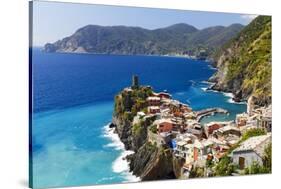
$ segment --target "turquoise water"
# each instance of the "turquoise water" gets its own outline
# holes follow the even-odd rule
[[[45,113],[37,113],[34,118],[34,122],[33,133],[36,144],[45,144],[43,147],[38,146],[34,153],[34,186],[42,187],[55,186],[85,185],[106,183],[117,182],[121,182],[130,179],[130,175],[126,171],[126,167],[122,166],[114,171],[112,169],[113,164],[124,150],[120,144],[112,139],[103,127],[110,122],[112,111],[112,103],[102,103],[102,104],[70,108],[65,110],[44,112]],[[45,148],[42,151],[40,148]]]
[[[213,121],[224,121],[235,120],[236,114],[238,114],[244,111],[246,111],[246,104],[242,102],[243,103],[236,103],[232,101],[231,97],[232,95],[228,93],[222,93],[214,91],[206,91],[206,88],[210,85],[203,82],[198,82],[200,83],[196,83],[189,87],[189,89],[185,91],[175,93],[172,97],[182,102],[187,103],[194,109],[192,110],[201,110],[206,108],[219,107],[228,110],[229,114],[230,115],[222,114],[217,114],[213,116],[204,117],[201,121],[202,124],[207,123]]]
[[[204,82],[215,72],[206,62],[191,60],[184,58],[148,56],[132,56],[98,55],[44,53],[34,48],[32,57],[33,73],[33,91],[32,148],[34,188],[62,186],[71,186],[114,183],[138,181],[128,170],[127,162],[121,159],[128,153],[116,135],[105,126],[111,121],[114,95],[125,87],[130,85],[132,73],[139,75],[141,83],[153,86],[156,91],[166,90],[172,94],[174,98],[189,104],[195,110],[211,107],[222,107],[230,111],[230,115],[218,115],[206,118],[202,122],[213,120],[229,120],[234,118],[236,113],[245,111],[245,105],[230,103],[228,97],[221,93],[203,90],[208,86]]]

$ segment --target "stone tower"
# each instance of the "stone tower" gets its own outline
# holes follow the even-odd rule
[[[139,80],[137,75],[133,75],[132,78],[132,89],[137,89],[139,86]]]

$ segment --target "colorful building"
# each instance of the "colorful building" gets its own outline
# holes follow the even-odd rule
[[[160,97],[151,96],[147,98],[148,105],[151,106],[160,106],[161,99],[160,98]]]
[[[255,162],[261,165],[263,164],[263,160],[264,152],[265,148],[270,144],[271,140],[271,133],[268,133],[270,134],[260,136],[252,137],[243,142],[240,146],[233,151],[232,156],[233,163],[239,166],[240,170],[250,166]]]

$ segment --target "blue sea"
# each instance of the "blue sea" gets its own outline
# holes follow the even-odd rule
[[[125,87],[130,86],[132,75],[135,74],[139,76],[140,83],[144,85],[151,85],[155,91],[167,90],[174,98],[190,105],[194,110],[198,110],[210,107],[221,107],[226,109],[231,113],[227,115],[216,115],[202,119],[203,123],[214,120],[229,120],[234,119],[236,114],[246,111],[245,104],[232,103],[229,95],[212,91],[205,91],[209,84],[204,82],[216,71],[207,62],[176,57],[106,55],[84,54],[50,53],[44,53],[38,48],[34,48],[32,58],[33,115],[32,122],[32,132],[33,184],[34,188],[69,186],[101,184],[107,184],[138,181],[139,179],[128,172],[128,164],[121,158],[132,152],[125,151],[123,145],[118,138],[107,126],[112,116],[114,96]]]

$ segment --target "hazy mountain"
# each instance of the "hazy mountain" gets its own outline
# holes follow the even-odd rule
[[[239,24],[234,24],[227,27],[219,26],[211,27],[200,30],[190,25],[181,23],[164,28],[150,30],[138,27],[116,26],[108,26],[88,25],[79,29],[72,35],[56,42],[52,44],[50,42],[43,47],[46,52],[73,52],[71,53],[80,52],[91,53],[114,54],[140,54],[151,55],[156,54],[160,55],[171,54],[181,54],[198,55],[199,53],[209,55],[227,41],[235,36],[244,26]]]

